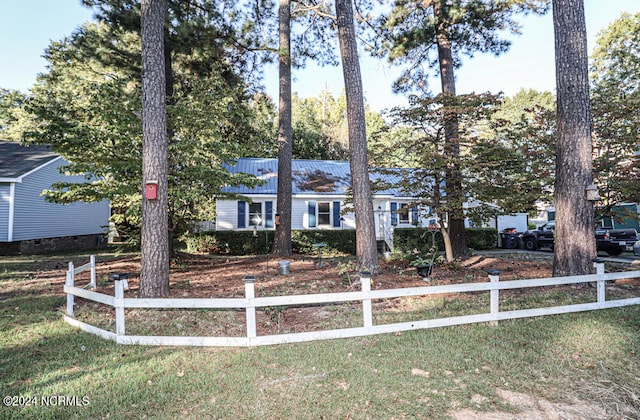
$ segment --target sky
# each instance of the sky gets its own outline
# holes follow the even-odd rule
[[[58,41],[69,35],[84,22],[91,19],[92,11],[82,7],[79,0],[0,0],[0,88],[19,90],[26,93],[35,82],[37,74],[46,72],[46,62],[41,56],[45,48],[53,41]],[[522,88],[555,91],[554,45],[552,16],[549,12],[546,16],[529,16],[521,18],[522,35],[508,37],[513,42],[510,51],[498,57],[485,54],[476,55],[473,59],[465,59],[462,68],[456,71],[457,93],[503,92],[507,96],[512,95]],[[391,88],[393,82],[400,73],[400,69],[390,66],[385,60],[375,59],[361,53],[361,68],[364,92],[367,102],[372,109],[378,111],[394,106],[407,104],[404,96],[393,94]],[[589,50],[593,49],[599,31],[605,28],[623,12],[640,13],[640,0],[584,0]],[[343,91],[343,81],[341,68],[308,65],[305,69],[293,71],[293,89],[302,97],[318,96],[325,88],[335,96]],[[277,67],[271,65],[265,69],[264,81],[267,91],[272,97],[277,98]],[[430,78],[429,85],[435,93],[440,91],[439,78]]]

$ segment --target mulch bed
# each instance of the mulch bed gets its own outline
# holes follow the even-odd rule
[[[216,257],[182,254],[172,265],[170,277],[170,297],[198,297],[215,298],[244,296],[244,276],[256,276],[256,296],[266,296],[339,292],[359,290],[358,275],[352,262],[341,258],[323,259],[323,267],[318,267],[316,258],[298,254],[287,258],[290,266],[289,274],[280,276],[278,262],[284,259],[264,255],[251,257]],[[501,270],[500,280],[551,277],[551,260],[529,260],[493,257],[473,256],[459,263],[436,265],[427,284],[407,261],[380,261],[381,273],[373,276],[372,289],[389,289],[441,284],[463,283],[488,281],[487,269]],[[126,296],[134,296],[138,290],[139,259],[128,258],[104,263],[98,262],[99,292],[112,294],[113,284],[108,279],[111,273],[129,273],[129,290]]]

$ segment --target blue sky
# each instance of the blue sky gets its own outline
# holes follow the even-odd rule
[[[35,81],[37,74],[46,71],[46,63],[41,57],[43,51],[52,40],[59,40],[70,34],[80,25],[91,18],[91,11],[81,6],[79,0],[0,0],[0,56],[2,60],[0,67],[0,87],[27,92]],[[521,88],[532,88],[540,90],[555,90],[555,78],[553,27],[551,13],[543,17],[531,16],[522,18],[523,32],[522,36],[512,36],[512,46],[509,52],[499,57],[480,55],[466,60],[463,66],[457,73],[457,93],[501,91],[511,96]],[[373,109],[378,110],[407,102],[403,97],[392,94],[391,85],[399,73],[398,69],[390,67],[385,61],[372,59],[363,55],[362,65],[363,85],[367,101]],[[625,11],[636,13],[640,12],[640,0],[584,0],[588,34],[588,45],[591,50],[595,44],[596,34]],[[306,69],[294,71],[294,89],[302,97],[316,96],[326,87],[337,96],[342,90],[343,82],[340,68],[319,68],[310,64]],[[265,70],[265,83],[268,93],[273,96],[277,95],[277,67],[271,66]],[[429,83],[434,91],[439,91],[439,80],[433,77]]]

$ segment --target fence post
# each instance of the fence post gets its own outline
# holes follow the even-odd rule
[[[605,281],[601,278],[605,273],[604,260],[600,258],[595,258],[591,260],[595,263],[593,265],[596,269],[596,273],[599,277],[596,284],[597,290],[597,303],[603,306],[606,300],[605,289]]]
[[[361,289],[364,295],[362,303],[363,311],[363,324],[365,328],[369,328],[373,326],[372,315],[372,305],[370,296],[371,288],[371,272],[361,272],[360,275]]]
[[[490,312],[492,317],[497,318],[499,311],[499,289],[491,289],[490,294]],[[487,270],[488,276],[491,283],[499,283],[499,278],[500,270]],[[498,326],[498,320],[489,321],[491,326]]]
[[[90,269],[91,277],[91,281],[90,285],[91,289],[95,291],[97,283],[96,282],[96,264],[95,255],[91,255],[90,258],[90,262],[91,266]]]
[[[116,335],[121,336],[125,335],[125,328],[124,295],[124,286],[122,280],[115,280],[114,284],[115,288],[115,298],[114,303],[116,319]]]
[[[245,276],[243,280],[245,284],[245,297],[248,301],[249,304],[246,309],[247,337],[250,338],[254,338],[257,336],[256,329],[256,312],[254,303],[255,293],[255,287],[256,276]]]
[[[74,313],[74,296],[71,292],[67,292],[67,305],[66,312],[68,316],[73,317]],[[69,269],[66,273],[66,276],[65,285],[73,288],[74,284],[73,263],[69,262]]]

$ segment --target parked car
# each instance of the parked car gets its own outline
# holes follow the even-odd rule
[[[634,244],[639,240],[638,233],[635,229],[596,229],[596,242],[598,251],[606,251],[609,255],[618,255],[625,251],[633,251]]]
[[[555,221],[549,221],[535,230],[531,230],[525,231],[522,235],[522,241],[525,249],[530,250],[537,250],[540,248],[549,248],[553,249],[554,243]]]
[[[632,251],[635,243],[640,240],[638,233],[635,229],[618,229],[598,228],[595,232],[597,250],[605,252],[610,255],[618,255],[625,251]],[[555,221],[549,221],[535,230],[528,230],[522,234],[522,241],[525,249],[530,250],[536,250],[542,248],[554,248]]]

